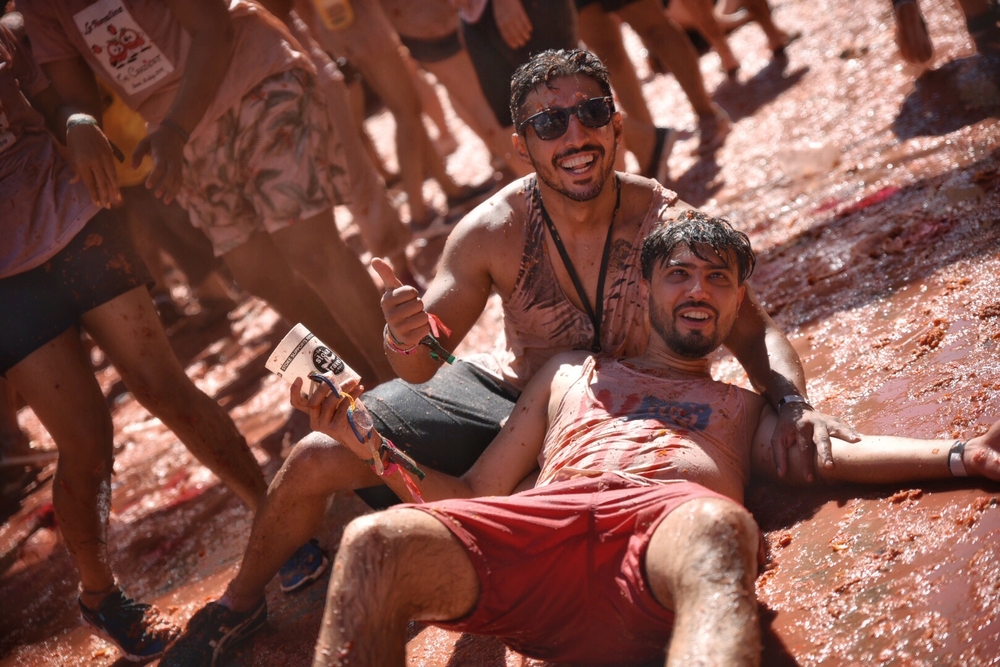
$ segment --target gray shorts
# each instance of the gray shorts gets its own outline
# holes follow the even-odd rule
[[[429,382],[417,385],[398,380],[386,382],[361,397],[372,415],[377,430],[422,465],[455,476],[463,474],[471,467],[499,432],[502,424],[510,414],[517,399],[517,392],[473,364],[458,361],[453,365],[444,365]],[[358,495],[373,508],[382,509],[401,501],[387,486],[379,486],[358,490]]]

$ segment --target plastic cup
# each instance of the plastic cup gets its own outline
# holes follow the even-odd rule
[[[360,376],[352,369],[335,353],[318,339],[303,324],[296,324],[277,345],[270,355],[265,365],[267,369],[291,383],[297,378],[303,378],[302,396],[307,398],[313,382],[308,378],[311,373],[319,373],[331,379],[340,388],[349,379],[360,381]]]

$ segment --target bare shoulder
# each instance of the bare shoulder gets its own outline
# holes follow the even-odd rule
[[[553,397],[558,400],[573,383],[579,379],[587,362],[593,356],[591,352],[579,350],[575,350],[556,354],[532,378],[533,383],[537,377],[539,382],[547,384]]]
[[[636,225],[641,226],[650,214],[652,208],[657,208],[656,212],[661,220],[666,221],[672,220],[680,210],[694,208],[679,199],[677,193],[664,187],[654,180],[634,174],[624,173],[618,173],[622,189],[621,202],[622,219],[627,220]]]
[[[526,189],[529,183],[527,178],[516,180],[506,186],[496,194],[475,208],[460,221],[450,235],[442,255],[441,268],[446,272],[488,274],[493,287],[505,298],[513,287],[520,264],[523,245],[526,213]]]

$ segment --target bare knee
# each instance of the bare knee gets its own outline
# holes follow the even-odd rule
[[[314,431],[298,442],[294,447],[273,481],[269,492],[290,493],[300,496],[309,495],[325,495],[379,483],[378,479],[352,452],[324,434]]]
[[[400,579],[403,569],[403,549],[406,532],[399,522],[397,512],[390,510],[356,518],[345,528],[337,554],[335,566],[335,579],[330,588],[330,602],[341,607],[351,607],[353,613],[361,613],[378,608],[382,614],[389,610],[385,607],[399,607]],[[406,615],[401,609],[390,609],[397,614]]]
[[[439,520],[420,510],[402,508],[388,510],[360,517],[351,522],[344,531],[336,559],[334,579],[330,588],[330,603],[345,608],[361,607],[397,621],[420,620],[444,620],[456,618],[468,612],[479,597],[479,580],[468,555],[458,541]]]
[[[688,502],[672,512],[659,526],[651,539],[646,561],[647,572],[657,597],[670,607],[684,597],[698,597],[707,589],[725,588],[752,595],[756,572],[759,531],[750,513],[735,503],[718,499],[702,499]]]

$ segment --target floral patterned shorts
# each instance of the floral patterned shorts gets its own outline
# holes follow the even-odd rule
[[[203,230],[211,240],[216,255],[221,255],[246,243],[254,232],[272,233],[348,201],[350,188],[342,151],[330,119],[326,102],[312,74],[294,68],[267,78],[213,124],[193,138],[184,148],[185,163],[182,190],[177,199],[189,212],[193,224]]]

